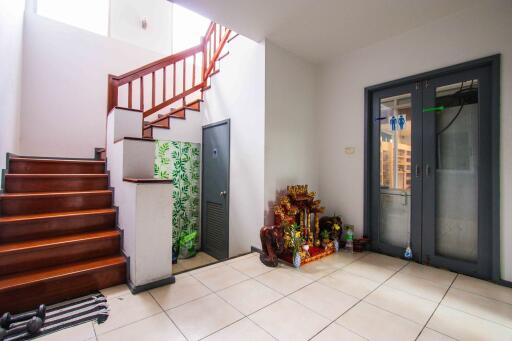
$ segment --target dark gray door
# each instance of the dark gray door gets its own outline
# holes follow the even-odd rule
[[[230,121],[226,120],[203,127],[203,152],[202,175],[202,248],[205,252],[218,259],[226,259],[229,255],[229,175],[230,153]]]
[[[414,251],[413,256],[419,261],[421,245],[421,178],[420,174],[421,160],[421,136],[420,91],[416,83],[407,84],[374,92],[372,102],[372,142],[371,217],[371,234],[372,246],[374,250],[397,256],[402,256],[406,247],[410,245]]]
[[[492,267],[492,227],[490,223],[492,219],[491,128],[491,104],[490,66],[475,69],[426,80],[423,91],[424,106],[423,121],[423,153],[424,157],[423,198],[423,262],[481,278],[490,278]]]

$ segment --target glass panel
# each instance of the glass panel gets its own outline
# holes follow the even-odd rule
[[[478,80],[471,80],[436,88],[436,107],[444,106],[444,109],[436,112],[436,130],[437,140],[436,157],[437,161],[436,170],[436,227],[435,234],[436,254],[443,256],[469,261],[477,261],[478,203],[477,199],[478,177]]]
[[[381,242],[392,245],[405,248],[409,243],[410,237],[411,195],[411,131],[412,125],[411,94],[404,94],[398,96],[382,98],[380,102],[380,208],[380,230],[379,237]]]

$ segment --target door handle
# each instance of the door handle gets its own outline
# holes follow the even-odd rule
[[[420,171],[421,169],[419,165],[416,165],[415,168],[415,175],[416,177],[420,177]]]
[[[431,170],[431,168],[429,164],[426,165],[426,171],[425,169],[426,175],[426,176],[430,176]]]
[[[227,191],[221,191],[220,194],[220,196],[226,196],[227,195]]]

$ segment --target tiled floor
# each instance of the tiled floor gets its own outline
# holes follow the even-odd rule
[[[132,296],[124,285],[104,290],[111,307],[111,316],[102,326],[90,323],[75,327],[39,339],[44,341],[53,340],[80,341],[145,340],[313,340],[317,341],[334,340],[512,340],[512,289],[499,286],[469,277],[373,253],[357,254],[338,253],[305,266],[298,270],[282,265],[277,268],[268,268],[261,264],[256,254],[251,254],[179,275],[175,284]]]
[[[192,269],[213,263],[218,261],[217,259],[211,256],[204,252],[200,251],[193,257],[185,259],[178,259],[178,262],[175,264],[173,264],[173,273],[175,274]]]

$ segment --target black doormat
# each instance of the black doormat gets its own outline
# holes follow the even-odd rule
[[[0,341],[28,340],[37,337],[51,333],[87,322],[96,320],[99,324],[104,322],[108,318],[109,310],[106,297],[98,292],[89,295],[55,304],[47,307],[41,306],[35,310],[19,314],[11,315],[5,312],[0,319]]]

